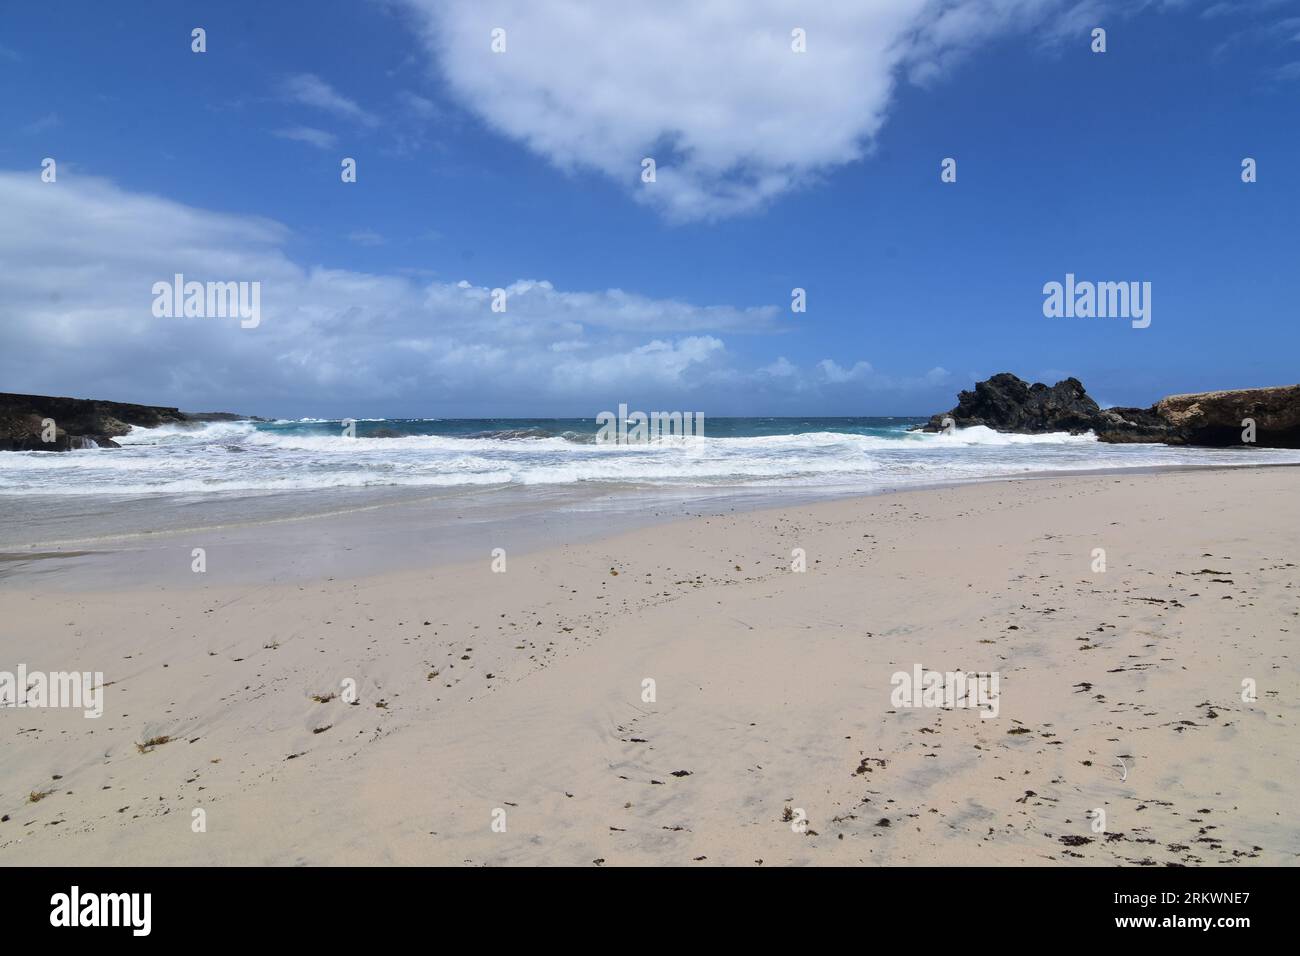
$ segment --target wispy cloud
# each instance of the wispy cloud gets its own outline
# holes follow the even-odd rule
[[[377,127],[380,123],[378,118],[364,109],[355,101],[339,92],[327,82],[315,74],[305,73],[287,77],[281,85],[281,92],[289,101],[331,113],[367,127]]]
[[[326,131],[310,127],[301,126],[275,130],[272,135],[285,139],[303,142],[324,150],[332,149],[336,146],[337,139],[335,135]]]
[[[951,378],[951,373],[942,367],[934,367],[921,376],[901,377],[878,373],[868,361],[858,361],[846,369],[833,359],[823,359],[816,366],[823,382],[832,385],[854,384],[864,388],[881,390],[916,389],[946,384]]]
[[[1292,0],[1231,0],[1221,0],[1212,3],[1203,10],[1200,15],[1202,19],[1214,19],[1227,16],[1263,14],[1292,2]]]
[[[384,236],[373,230],[366,229],[354,231],[347,236],[348,240],[362,246],[373,247],[384,245],[386,241]]]
[[[431,119],[437,116],[439,111],[437,106],[432,100],[410,91],[404,90],[398,94],[399,101],[412,113],[420,119]]]
[[[61,125],[61,120],[58,114],[52,112],[46,114],[33,122],[23,127],[22,132],[26,135],[33,135],[57,128]]]

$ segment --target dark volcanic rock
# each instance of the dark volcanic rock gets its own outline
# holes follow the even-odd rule
[[[1124,407],[1114,407],[1100,410],[1098,421],[1092,426],[1100,441],[1113,443],[1156,442],[1170,444],[1185,444],[1178,431],[1152,409]]]
[[[1168,396],[1150,408],[1100,408],[1076,378],[1068,378],[1050,387],[1040,383],[1029,384],[1010,373],[1000,373],[959,394],[958,405],[950,411],[933,416],[921,431],[940,432],[947,417],[959,428],[982,425],[1001,432],[1029,433],[1066,432],[1074,434],[1093,431],[1101,441],[1115,443],[1148,442],[1224,447],[1243,445],[1244,421],[1255,421],[1255,447],[1300,447],[1300,385]]]
[[[225,422],[245,421],[264,422],[269,420],[259,417],[227,412],[182,412],[183,417],[189,422],[196,423]]]
[[[111,439],[127,434],[132,426],[153,427],[169,423],[184,423],[188,418],[175,408],[159,407],[93,400],[0,393],[0,450],[17,451],[59,451],[95,447],[120,447]],[[54,428],[51,441],[42,440],[50,433],[43,422],[53,420]]]
[[[949,412],[933,416],[923,431],[942,431],[944,418],[951,417],[958,428],[982,425],[998,431],[1034,434],[1056,432],[1082,433],[1094,428],[1102,412],[1096,402],[1087,395],[1082,384],[1076,378],[1068,378],[1050,387],[1041,383],[1029,384],[1013,374],[1004,372],[976,384],[974,390],[959,393],[958,405]]]

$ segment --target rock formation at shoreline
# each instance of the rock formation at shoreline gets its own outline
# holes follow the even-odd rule
[[[1219,447],[1251,445],[1243,440],[1246,419],[1255,422],[1254,446],[1300,448],[1300,385],[1186,394],[1166,397],[1149,408],[1100,408],[1076,378],[1068,378],[1050,387],[1041,383],[1030,384],[1005,371],[959,394],[957,407],[933,416],[920,430],[932,432],[942,431],[944,419],[950,417],[957,428],[982,425],[998,431],[1033,434],[1055,432],[1078,434],[1093,431],[1101,441],[1116,443],[1144,442]]]
[[[1189,444],[1223,446],[1240,444],[1244,419],[1252,419],[1256,424],[1256,444],[1265,447],[1300,448],[1300,385],[1175,395],[1163,398],[1151,410],[1186,437]]]
[[[0,393],[0,451],[59,451],[95,447],[119,447],[113,439],[127,434],[132,426],[155,427],[166,424],[197,424],[209,421],[240,420],[246,417],[228,413],[185,413],[176,408],[73,398]]]

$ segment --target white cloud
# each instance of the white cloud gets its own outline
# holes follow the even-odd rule
[[[657,340],[630,350],[604,355],[576,357],[561,360],[553,366],[550,382],[553,392],[577,394],[626,391],[628,382],[637,382],[637,389],[687,390],[698,383],[691,378],[692,373],[712,366],[722,357],[725,347],[722,341],[712,336],[687,336],[675,341]]]
[[[438,403],[467,415],[505,408],[548,412],[628,400],[692,402],[703,408],[729,402],[740,411],[761,397],[769,409],[785,407],[785,397],[933,386],[941,368],[917,379],[877,374],[865,360],[844,368],[830,358],[805,371],[781,356],[758,368],[747,366],[723,336],[747,336],[750,342],[778,341],[767,333],[783,331],[781,306],[707,306],[613,289],[568,291],[536,278],[506,281],[506,312],[491,311],[495,282],[435,279],[423,272],[383,275],[295,262],[285,253],[293,238],[285,227],[266,218],[210,212],[63,170],[58,183],[46,184],[30,172],[0,172],[0,207],[6,210],[6,228],[0,231],[0,380],[8,390],[277,414],[357,414],[359,405],[412,414]],[[177,272],[194,281],[260,281],[261,323],[243,330],[235,319],[153,317],[153,283],[171,281]],[[351,238],[364,243],[375,235],[363,229]]]
[[[10,389],[200,406],[224,405],[247,411],[317,402],[389,401],[389,407],[421,408],[427,400],[458,401],[462,407],[512,400],[519,408],[539,407],[551,399],[657,387],[690,390],[728,358],[717,332],[762,332],[775,327],[779,307],[700,306],[674,299],[654,299],[621,290],[565,291],[533,278],[507,282],[506,313],[491,312],[492,286],[298,265],[284,253],[291,234],[275,221],[206,211],[157,197],[128,192],[105,180],[66,175],[49,185],[30,173],[0,173],[0,208],[6,209],[6,228],[0,231],[0,378]],[[256,329],[240,329],[237,320],[154,318],[152,286],[178,273],[197,281],[260,281],[262,322]]]
[[[314,74],[305,73],[291,76],[285,79],[281,88],[283,95],[291,101],[331,113],[369,127],[377,126],[379,122],[377,118],[362,108],[358,103],[334,89],[329,83]]]
[[[869,362],[858,361],[850,369],[845,369],[832,359],[825,359],[818,363],[818,367],[826,381],[833,384],[841,384],[865,379],[873,373],[873,369]]]
[[[285,139],[304,142],[324,150],[333,149],[337,141],[336,137],[331,133],[311,127],[298,126],[274,131],[273,135]]]
[[[996,35],[1033,30],[1050,37],[1092,26],[1104,5],[1096,0],[906,0],[801,4],[777,0],[664,0],[552,5],[520,0],[404,0],[417,14],[424,38],[455,96],[496,130],[523,143],[561,168],[593,168],[626,185],[640,201],[652,204],[672,220],[710,219],[748,212],[834,168],[861,158],[885,121],[899,73],[921,83],[938,77],[965,50]],[[641,159],[649,155],[657,159],[657,183],[640,183]],[[806,30],[807,53],[791,52],[791,30]],[[506,29],[505,53],[490,50],[491,30]]]
[[[52,112],[46,114],[23,128],[23,133],[27,135],[35,135],[61,126],[61,120],[58,114]]]
[[[347,237],[349,240],[360,245],[368,247],[375,247],[384,245],[386,241],[383,235],[373,230],[367,229],[353,231]]]
[[[780,356],[772,363],[757,370],[760,374],[780,379],[784,379],[789,378],[797,374],[797,368],[783,356]]]
[[[437,105],[431,100],[408,90],[402,90],[397,96],[405,107],[421,119],[431,119],[438,115]]]
[[[831,359],[824,359],[817,364],[822,383],[832,386],[853,385],[866,389],[880,391],[918,390],[945,385],[951,378],[951,374],[943,367],[934,367],[921,376],[900,376],[878,373],[868,361],[857,361],[848,369]]]

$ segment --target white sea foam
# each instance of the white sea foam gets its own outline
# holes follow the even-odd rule
[[[793,486],[806,489],[860,490],[1048,472],[1119,468],[1300,462],[1300,451],[1249,449],[1189,449],[1155,445],[1107,445],[1086,434],[1008,435],[979,426],[944,434],[898,431],[869,435],[826,431],[744,437],[691,437],[639,445],[598,445],[559,437],[453,437],[438,435],[361,438],[292,429],[299,424],[332,424],[306,419],[278,428],[233,421],[135,430],[119,440],[122,449],[92,449],[61,453],[0,453],[0,496],[198,494],[213,492],[306,491],[316,489],[385,486],[448,488],[501,485],[558,486],[601,483],[704,488]]]

